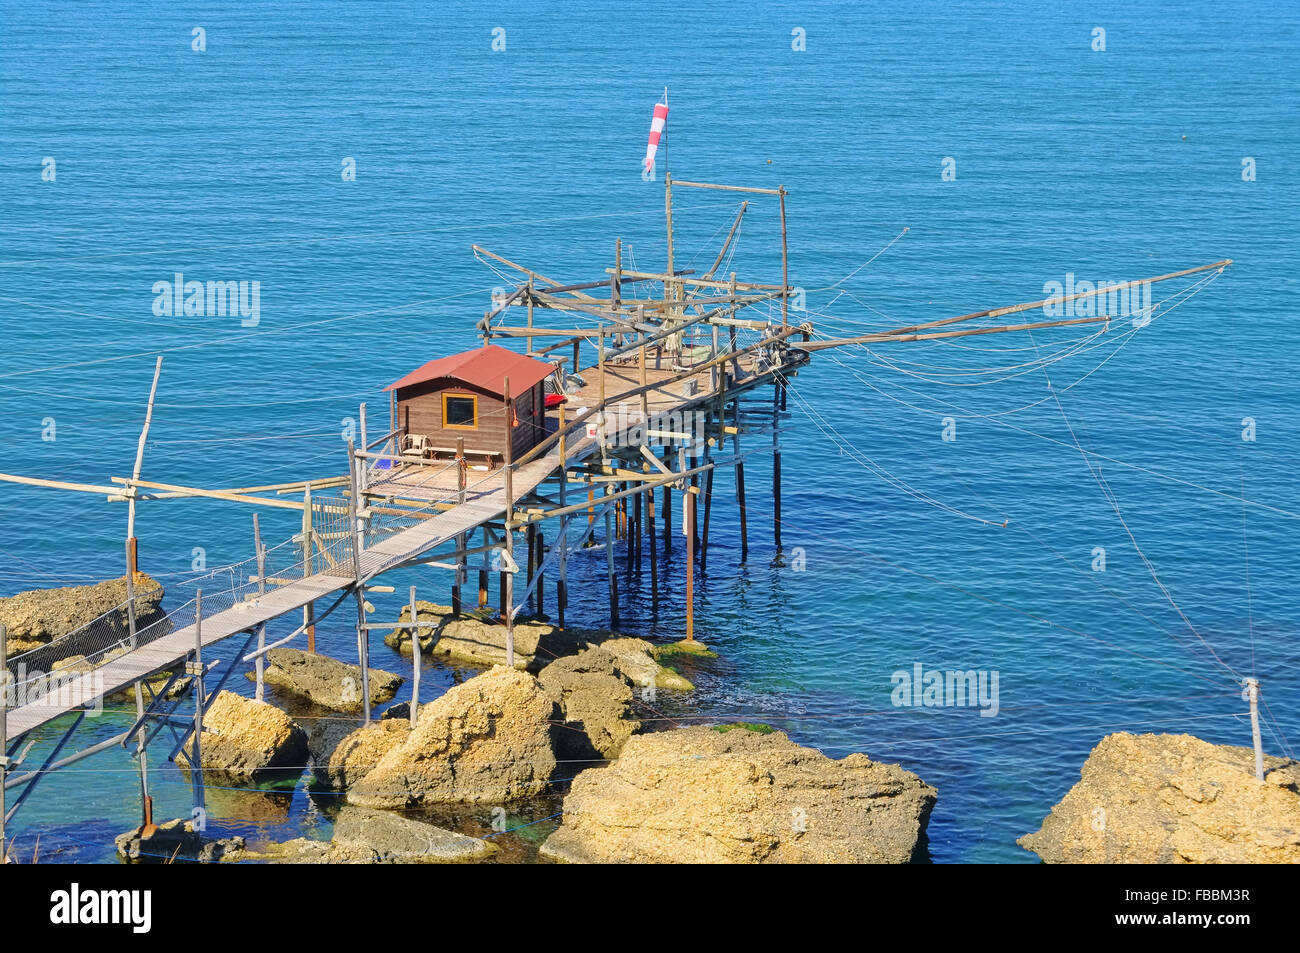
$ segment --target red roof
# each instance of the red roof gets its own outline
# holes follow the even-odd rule
[[[483,347],[436,359],[427,363],[385,388],[392,390],[440,378],[452,378],[498,395],[504,394],[504,379],[509,378],[512,394],[519,395],[555,372],[556,366],[515,352],[497,345]]]

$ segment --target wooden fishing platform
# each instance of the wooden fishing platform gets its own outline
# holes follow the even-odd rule
[[[116,744],[136,740],[145,826],[151,823],[146,750],[160,723],[176,726],[175,702],[142,686],[160,672],[187,673],[195,678],[193,726],[181,734],[172,757],[188,742],[190,763],[198,763],[203,709],[232,673],[253,661],[260,701],[266,652],[303,634],[314,651],[315,604],[337,595],[325,615],[353,596],[364,720],[369,722],[369,632],[403,623],[370,623],[366,592],[386,589],[373,581],[390,570],[417,565],[451,569],[451,611],[459,614],[469,571],[478,570],[478,609],[488,607],[488,577],[498,574],[507,664],[513,664],[514,619],[527,604],[542,614],[545,575],[551,572],[559,628],[566,626],[568,559],[602,528],[610,628],[618,627],[619,587],[614,550],[622,542],[629,578],[641,572],[648,541],[651,598],[659,605],[658,549],[675,536],[672,500],[683,506],[685,639],[694,641],[694,574],[707,563],[715,468],[734,467],[742,563],[749,553],[744,457],[759,451],[772,456],[772,532],[781,559],[781,426],[789,383],[819,349],[1079,325],[1109,326],[1110,314],[988,327],[973,324],[1047,304],[1033,301],[849,338],[815,340],[812,321],[792,322],[785,226],[785,191],[677,181],[666,175],[667,267],[660,273],[624,269],[620,241],[604,278],[568,285],[474,245],[475,254],[522,276],[478,322],[484,349],[433,360],[390,386],[389,430],[370,440],[365,403],[359,409],[359,445],[349,440],[346,475],[272,486],[208,489],[143,480],[141,468],[162,361],[159,356],[132,475],[101,486],[0,474],[3,481],[100,494],[128,504],[127,559],[129,638],[87,646],[81,629],[36,652],[84,658],[93,668],[65,678],[56,693],[12,707],[0,691],[0,857],[4,823],[47,773]],[[300,509],[287,492],[302,492],[302,531],[281,545],[302,556],[291,569],[271,570],[254,514],[255,572],[208,597],[217,610],[203,615],[204,594],[197,593],[192,621],[172,609],[175,625],[137,629],[132,584],[136,574],[135,507],[139,501],[204,497],[260,507]],[[782,282],[762,285],[719,275],[749,205],[744,200],[713,264],[700,274],[674,269],[673,186],[774,197],[780,202]],[[127,732],[67,757],[57,757],[88,710],[134,685],[137,720]],[[63,735],[42,768],[11,775],[27,752],[13,756],[27,735],[63,717]],[[234,656],[212,693],[205,688],[203,650],[242,633],[258,649]],[[0,626],[0,675],[21,689],[26,654],[8,659]],[[302,626],[268,645],[267,624],[301,611]],[[539,313],[562,313],[575,326],[554,329],[538,322]],[[1153,282],[1224,268],[1225,261],[1145,280]],[[742,449],[742,435],[771,431],[771,443]],[[492,341],[522,338],[528,353],[515,355]],[[740,399],[760,387],[772,387],[770,404]],[[419,639],[415,639],[413,714],[418,711]],[[1071,301],[1115,292],[1111,285],[1054,300]],[[3,791],[22,786],[18,802],[6,812]],[[194,779],[195,805],[203,806],[202,770]],[[737,313],[765,305],[766,315],[748,320]],[[521,540],[527,555],[525,569],[513,557]]]

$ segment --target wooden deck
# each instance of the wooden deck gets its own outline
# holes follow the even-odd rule
[[[12,740],[69,712],[84,707],[185,660],[195,647],[195,630],[191,624],[115,658],[60,686],[51,696],[8,710],[8,734]],[[465,500],[362,551],[360,558],[361,576],[366,580],[419,557],[505,514],[506,504],[503,471],[471,471]],[[355,578],[351,562],[270,590],[256,599],[202,618],[202,643],[206,647],[347,588]],[[368,494],[433,502],[454,502],[458,494],[455,468],[437,464],[403,466],[384,478],[383,471],[372,471]],[[709,371],[649,392],[645,401],[650,415],[688,410],[715,397],[710,390]],[[560,467],[559,449],[553,446],[550,452],[513,470],[512,490],[517,500],[531,493]],[[606,398],[641,387],[641,371],[637,364],[606,364]],[[599,404],[600,385],[595,367],[581,371],[588,383],[565,404],[569,422]],[[633,426],[644,422],[641,397],[635,396],[617,409],[616,422]],[[598,447],[598,439],[581,436],[568,442],[565,461],[580,460]],[[733,393],[761,382],[767,376],[752,373],[752,365],[742,359],[742,367],[751,373],[733,386]],[[680,373],[670,368],[646,368],[648,384]],[[558,425],[558,411],[547,416],[550,431]],[[696,381],[693,390],[685,382]]]

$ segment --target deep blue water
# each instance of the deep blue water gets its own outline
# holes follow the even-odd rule
[[[670,86],[668,161],[677,177],[788,188],[791,271],[823,333],[899,326],[1041,297],[1045,281],[1136,279],[1231,257],[1237,263],[1215,282],[1144,329],[1049,366],[1021,373],[1037,352],[1091,333],[1075,330],[823,352],[796,380],[784,435],[784,543],[806,557],[806,567],[773,566],[769,459],[747,463],[752,553],[740,568],[730,473],[720,472],[707,578],[699,591],[698,631],[725,659],[702,683],[695,713],[770,722],[837,758],[853,750],[904,764],[940,789],[929,839],[935,861],[1033,861],[1016,843],[1071,786],[1090,748],[1110,730],[1191,732],[1214,742],[1250,744],[1236,679],[1255,671],[1267,702],[1265,749],[1281,755],[1299,738],[1295,567],[1297,413],[1295,295],[1300,14],[1285,4],[765,4],[648,6],[595,2],[543,12],[527,4],[264,4],[235,13],[213,4],[4,5],[0,14],[0,332],[1,472],[100,484],[130,471],[156,353],[166,357],[143,475],[163,482],[231,487],[334,474],[345,465],[341,429],[363,399],[386,421],[382,386],[431,356],[474,345],[472,328],[500,279],[469,253],[474,241],[565,281],[600,276],[620,236],[632,263],[663,267],[663,188],[638,174],[653,102]],[[0,594],[120,574],[126,508],[94,496],[0,484]],[[17,818],[20,839],[84,859],[107,856],[106,837],[137,822],[135,771],[125,752],[108,752],[48,781]],[[250,514],[226,503],[177,501],[140,505],[142,567],[166,581],[189,575],[196,546],[213,567],[251,554]],[[999,672],[1000,713],[893,707],[890,674],[914,665]],[[203,280],[259,280],[261,320],[155,316],[153,284],[178,272]],[[301,793],[274,802],[235,792],[209,800],[222,827],[287,835],[320,823],[318,805]],[[732,195],[678,192],[678,265],[705,268],[738,203]],[[743,279],[780,281],[775,207],[753,202],[733,265]],[[667,638],[682,628],[680,595],[651,610],[647,580],[624,589],[624,628]],[[172,765],[155,768],[159,814],[187,813],[189,793]],[[602,625],[605,595],[594,564],[570,617]],[[427,569],[389,580],[445,600],[446,579]],[[321,648],[350,658],[353,635],[337,617],[320,633]],[[934,368],[1016,367],[985,387]],[[268,539],[290,535],[297,517],[261,514]],[[1113,493],[1123,524],[1073,442],[1078,438]],[[122,729],[116,715],[78,736],[84,744]],[[828,425],[876,468],[840,453]],[[844,280],[907,227],[906,235],[868,266]],[[191,50],[192,28],[206,30],[206,51]],[[1090,571],[1097,546],[1106,548],[1106,572]],[[1091,49],[1093,27],[1106,29],[1106,51]],[[957,440],[940,439],[946,416],[957,420]],[[403,665],[377,643],[375,665]],[[1160,591],[1124,523],[1169,593]],[[1156,285],[1156,300],[1191,283]]]

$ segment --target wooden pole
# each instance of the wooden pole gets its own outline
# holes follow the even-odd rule
[[[674,246],[673,223],[672,182],[671,173],[665,170],[665,200],[667,243],[667,263],[666,274],[671,277],[674,273]],[[671,279],[666,279],[664,291],[666,299],[676,300],[676,293]]]
[[[655,498],[653,490],[646,495],[648,514],[646,533],[649,545],[651,576],[651,592],[652,610],[657,613],[658,599],[657,537]]]
[[[700,548],[700,564],[701,574],[706,571],[711,509],[711,501],[713,485],[714,469],[709,469],[705,477],[704,492],[704,509]]]
[[[10,687],[10,679],[7,666],[7,626],[0,622],[0,865],[8,863],[8,857],[6,848],[5,819],[7,811],[5,785],[7,778],[8,761],[7,712]]]
[[[616,246],[615,267],[611,282],[611,301],[612,309],[617,312],[621,307],[621,283],[622,279],[621,254],[621,238],[616,238]]]
[[[694,643],[694,618],[693,609],[694,587],[694,546],[695,524],[695,493],[687,489],[684,495],[684,502],[686,513],[686,605],[686,641]]]
[[[458,553],[454,581],[452,588],[452,618],[460,618],[462,611],[462,586],[466,578],[466,558],[462,551],[468,547],[468,537],[464,532],[456,536]],[[458,493],[457,497],[458,503],[465,503],[467,477],[464,450],[464,437],[458,437],[456,451],[457,481]]]
[[[782,330],[788,329],[788,300],[789,292],[788,269],[787,235],[785,205],[786,191],[782,185],[778,188],[779,198],[782,256]]]
[[[557,610],[559,629],[565,629],[565,615],[567,600],[567,535],[568,517],[561,521],[557,542],[560,548],[559,559],[559,577],[557,583]],[[559,500],[561,508],[567,507],[567,489],[566,444],[565,437],[561,436],[559,443],[560,468],[559,473]],[[559,406],[559,426],[562,432],[565,425],[565,406],[562,402]]]
[[[350,483],[349,508],[349,522],[352,534],[352,554],[354,581],[353,586],[357,610],[357,635],[358,655],[362,681],[363,723],[369,725],[371,718],[368,666],[368,629],[366,625],[365,598],[360,558],[363,546],[363,539],[358,510],[359,479],[357,473],[358,460],[355,455],[355,446],[353,440],[349,439],[348,448]]]
[[[618,585],[614,565],[613,547],[615,542],[611,518],[611,507],[607,502],[604,515],[605,534],[606,563],[609,593],[611,629],[615,628],[619,625],[618,602]],[[604,490],[606,497],[611,493],[611,484],[606,484]]]
[[[773,415],[773,461],[774,543],[779,560],[782,547],[781,532],[781,454],[779,440],[779,414],[781,385],[778,383],[774,392]]]
[[[314,553],[312,537],[313,531],[311,483],[308,483],[304,488],[302,523],[302,548],[304,564],[303,574],[304,578],[314,575]],[[303,608],[303,619],[307,642],[307,652],[315,653],[315,638],[314,601],[308,601]]]
[[[746,562],[748,553],[747,536],[747,511],[745,493],[744,466],[740,456],[740,403],[738,397],[733,404],[734,453],[736,457],[736,461],[734,469],[739,513],[739,524],[741,544],[741,563]]]
[[[258,654],[255,664],[255,700],[261,702],[265,700],[264,675],[266,635],[266,623],[260,623],[257,628]],[[253,526],[258,577],[258,589],[259,597],[265,594],[266,565],[265,560],[265,549],[261,539],[258,515],[255,511],[253,517]]]
[[[413,676],[412,699],[410,705],[410,725],[413,730],[417,727],[417,723],[420,689],[420,679],[422,663],[420,636],[420,630],[417,625],[418,619],[416,605],[416,587],[411,585],[409,593],[409,607],[411,624],[413,661]]]
[[[489,574],[486,549],[490,546],[489,533],[485,524],[482,529],[482,544],[485,551],[479,571],[479,592],[478,605],[479,609],[485,609],[488,604],[488,580]]]
[[[157,358],[149,397],[145,419],[139,439],[133,471],[133,479],[138,480],[140,476],[144,451],[153,411],[157,387],[163,359],[160,354]],[[128,498],[128,522],[127,535],[128,539],[135,539],[135,503],[134,490]],[[137,570],[134,562],[128,567],[128,572],[133,573]],[[134,546],[131,551],[134,555]]]
[[[527,310],[526,325],[529,332],[533,330],[534,316],[534,279],[530,276],[528,281],[527,302]],[[532,356],[535,337],[530,333],[527,337],[527,344],[526,353]]]
[[[514,440],[513,413],[509,376],[503,380],[507,438],[505,447],[504,470],[505,508],[503,570],[509,569],[504,557],[513,553],[513,539],[511,527],[514,505],[512,473],[513,469],[513,444]],[[513,573],[505,570],[503,574],[503,595],[506,632],[506,665],[511,668],[515,665],[513,607]]]
[[[202,588],[196,590],[195,601],[195,638],[193,680],[192,690],[194,695],[194,721],[192,753],[190,759],[195,819],[200,819],[206,807],[201,748],[201,739],[203,728],[204,709],[206,701],[202,655]],[[261,655],[258,660],[260,667]]]
[[[545,546],[544,533],[540,527],[534,526],[534,544],[536,548],[535,567],[536,586],[535,593],[535,611],[540,616],[544,614],[544,591],[545,585],[544,562]]]
[[[1250,704],[1250,711],[1253,743],[1255,758],[1255,772],[1258,780],[1264,781],[1264,772],[1262,742],[1258,708],[1259,692],[1259,683],[1257,678],[1245,678],[1246,694]]]

